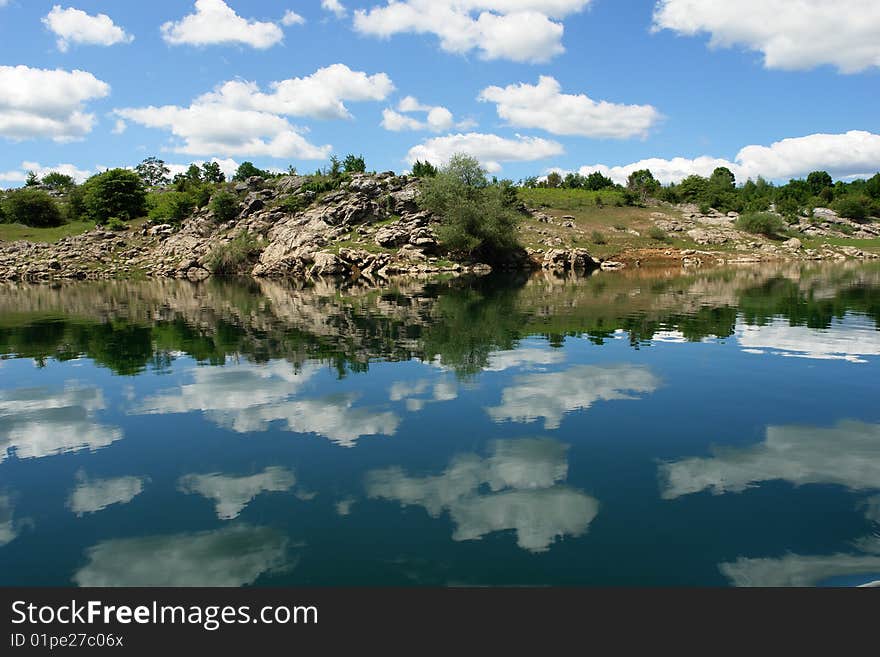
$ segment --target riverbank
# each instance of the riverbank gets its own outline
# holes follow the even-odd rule
[[[363,277],[373,280],[399,275],[485,273],[494,267],[477,260],[455,260],[441,248],[436,229],[441,219],[418,207],[419,179],[387,173],[354,175],[337,189],[317,194],[307,186],[307,176],[285,176],[270,180],[255,177],[229,187],[239,201],[232,217],[224,221],[207,205],[178,224],[132,221],[119,231],[83,226],[67,229],[29,229],[26,240],[0,242],[0,280],[49,281],[59,279],[97,279],[165,277],[199,280],[222,275],[242,275],[260,278]],[[737,213],[701,212],[695,206],[649,203],[647,207],[601,206],[586,192],[581,197],[570,190],[543,190],[539,199],[531,197],[528,190],[520,190],[522,219],[518,238],[524,249],[493,265],[497,269],[576,271],[610,270],[660,263],[690,266],[795,260],[866,260],[880,257],[880,223],[849,221],[821,207],[780,234],[767,237],[736,229]],[[20,237],[15,226],[4,225],[0,238]]]

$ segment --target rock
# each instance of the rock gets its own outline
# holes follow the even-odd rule
[[[621,262],[613,261],[605,261],[601,263],[601,269],[604,271],[614,270],[618,270],[624,268],[625,264]]]
[[[792,238],[782,243],[783,247],[794,250],[800,250],[802,247],[802,241],[796,238]]]
[[[345,264],[338,255],[327,252],[319,252],[314,255],[314,263],[309,272],[312,275],[320,276],[325,275],[337,275],[344,274],[346,270]]]

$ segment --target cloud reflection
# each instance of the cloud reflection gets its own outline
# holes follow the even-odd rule
[[[126,504],[143,492],[146,478],[142,477],[128,476],[104,479],[90,479],[82,472],[79,476],[79,482],[69,495],[67,502],[68,508],[78,516],[97,512],[115,504]]]
[[[747,353],[758,354],[767,353],[763,350],[771,350],[772,354],[781,356],[825,360],[843,360],[855,363],[866,363],[864,356],[880,356],[880,335],[874,326],[850,316],[844,322],[836,321],[832,330],[815,329],[802,326],[792,326],[787,320],[775,319],[762,326],[740,323],[736,329],[736,339]]]
[[[296,483],[294,473],[284,467],[272,466],[257,474],[246,476],[236,476],[217,473],[207,474],[189,474],[180,478],[179,487],[182,492],[199,494],[213,501],[218,519],[227,520],[236,518],[250,502],[263,492],[284,492],[291,489]]]

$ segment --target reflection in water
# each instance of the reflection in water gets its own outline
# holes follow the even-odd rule
[[[767,427],[765,442],[746,448],[715,448],[713,458],[691,458],[660,465],[662,498],[671,499],[708,489],[717,494],[728,492],[740,492],[763,481],[781,479],[796,485],[823,483],[841,485],[855,491],[880,487],[880,424],[870,424],[854,421],[844,421],[831,428],[787,426]]]
[[[844,576],[859,576],[863,575],[867,578],[876,577],[880,570],[880,556],[838,553],[826,556],[806,556],[795,554],[788,554],[779,558],[740,558],[733,562],[721,564],[719,570],[736,586],[758,586],[767,587],[800,586],[814,586],[832,578]]]
[[[172,535],[108,540],[89,548],[86,553],[89,562],[74,574],[73,581],[80,587],[200,587],[236,587],[251,584],[262,574],[293,567],[288,555],[288,539],[271,528],[234,525],[216,530]]]
[[[452,540],[461,541],[478,539],[489,533],[515,529],[519,547],[534,552],[544,552],[558,537],[583,535],[598,512],[598,501],[582,492],[560,484],[568,475],[567,446],[552,439],[495,440],[490,446],[490,455],[484,458],[471,454],[456,456],[441,476],[409,477],[401,468],[395,467],[372,471],[367,474],[366,485],[368,497],[396,500],[403,505],[421,505],[434,518],[447,510],[456,527]],[[488,485],[488,492],[481,488]]]
[[[90,479],[83,473],[78,473],[79,482],[69,495],[67,503],[68,508],[78,516],[100,511],[112,505],[128,503],[143,491],[146,478],[142,477],[128,476],[104,479]]]
[[[218,519],[227,520],[236,518],[250,502],[263,492],[283,492],[291,489],[296,483],[294,473],[283,467],[271,466],[257,474],[239,477],[217,473],[207,474],[190,474],[180,478],[179,487],[182,492],[199,494],[214,501]]]
[[[565,357],[564,351],[559,350],[543,349],[528,347],[524,347],[514,350],[494,351],[489,354],[487,365],[482,369],[497,372],[515,368],[536,367],[564,363]]]
[[[545,418],[544,426],[547,431],[558,428],[564,415],[569,412],[588,409],[597,401],[624,400],[639,399],[631,393],[652,393],[659,385],[659,379],[643,366],[624,365],[596,366],[588,365],[576,366],[562,372],[533,374],[517,378],[514,385],[503,389],[501,405],[486,409],[494,421],[532,422],[539,418]]]
[[[774,320],[765,325],[756,325],[740,324],[737,328],[737,341],[748,353],[764,353],[765,348],[775,355],[826,360],[844,360],[855,363],[866,363],[865,356],[880,356],[880,335],[875,328],[864,321],[849,320],[834,325],[834,330],[816,330],[802,326],[792,326],[786,321]]]
[[[105,408],[102,390],[98,388],[84,388],[68,387],[62,390],[53,390],[42,388],[0,390],[0,462],[4,461],[10,449],[19,458],[36,458],[84,449],[94,451],[122,438],[123,434],[119,428],[100,424],[95,420],[95,412]]]
[[[14,521],[14,508],[11,497],[6,494],[0,494],[0,547],[12,542],[18,535],[18,528]]]

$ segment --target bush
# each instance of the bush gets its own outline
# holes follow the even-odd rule
[[[123,221],[116,217],[111,217],[106,224],[106,228],[112,231],[120,232],[127,230],[128,225]]]
[[[59,226],[65,222],[57,203],[49,194],[42,190],[29,188],[23,188],[8,193],[4,206],[5,221],[12,223],[18,223],[33,227],[48,227]]]
[[[151,206],[148,215],[152,223],[180,223],[186,219],[192,212],[195,206],[193,198],[188,194],[180,192],[166,192],[155,195],[151,198]]]
[[[766,212],[753,212],[744,214],[737,220],[736,227],[741,230],[755,234],[760,234],[770,236],[782,231],[786,228],[785,224],[780,217],[775,214]]]
[[[218,190],[212,197],[210,203],[210,209],[213,213],[217,223],[224,223],[233,220],[238,216],[240,203],[237,195],[227,190]]]
[[[659,241],[665,242],[668,238],[667,233],[663,230],[658,227],[654,226],[649,229],[648,234],[650,238]]]
[[[362,173],[366,171],[366,166],[364,158],[362,155],[356,156],[352,154],[348,154],[344,159],[342,163],[344,173]]]
[[[595,244],[599,245],[603,245],[607,243],[607,241],[605,237],[600,231],[596,230],[591,233],[591,241]]]
[[[279,203],[278,207],[288,214],[295,214],[306,208],[311,202],[302,195],[292,195],[285,198]]]
[[[868,215],[868,211],[869,203],[867,198],[859,196],[853,196],[845,196],[839,199],[832,204],[832,209],[836,211],[841,217],[845,217],[857,221],[863,221]]]
[[[209,255],[206,263],[211,271],[216,275],[234,275],[241,274],[245,268],[259,251],[259,247],[255,238],[249,232],[242,232],[231,241],[215,248]]]
[[[103,225],[112,217],[128,220],[142,216],[146,213],[146,192],[142,181],[136,172],[124,169],[112,169],[92,177],[83,184],[83,204],[86,216]]]
[[[420,206],[443,218],[437,233],[443,245],[452,252],[483,257],[491,259],[503,252],[517,248],[516,227],[519,217],[511,204],[510,195],[503,185],[489,184],[484,170],[475,158],[457,153],[434,177],[426,179],[419,200]]]

